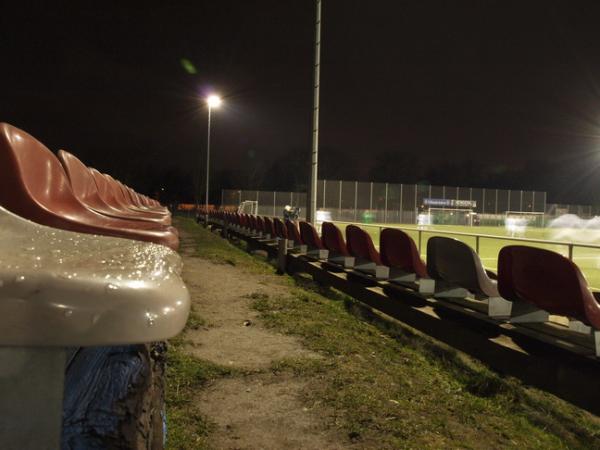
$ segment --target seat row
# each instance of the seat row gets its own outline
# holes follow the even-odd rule
[[[18,215],[38,223],[76,232],[120,237],[157,243],[177,250],[178,236],[176,230],[170,226],[171,220],[170,212],[156,201],[138,193],[109,176],[86,166],[73,155],[61,149],[56,156],[43,144],[27,133],[3,122],[0,126],[0,166],[2,173],[0,180],[0,205]]]
[[[108,175],[86,166],[73,155],[61,150],[57,156],[33,136],[9,124],[0,123],[0,330],[0,359],[10,362],[11,370],[7,373],[0,370],[0,416],[11,419],[0,435],[0,448],[59,448],[64,371],[69,348],[133,344],[160,341],[178,334],[186,323],[190,306],[189,294],[180,276],[182,262],[174,251],[178,246],[178,234],[171,224],[171,213],[156,201],[136,192]],[[35,378],[36,373],[44,373],[44,383]]]
[[[310,223],[301,221],[298,226],[293,222],[272,218],[225,212],[212,212],[212,218],[222,224],[227,223],[246,235],[263,239],[288,239],[290,247],[310,258],[318,259],[329,269],[344,269],[370,280],[382,281],[417,292],[422,295],[451,300],[467,298],[482,306],[491,318],[516,323],[548,322],[550,314],[568,317],[571,330],[592,334],[597,356],[600,356],[600,293],[591,291],[578,266],[558,253],[543,249],[518,245],[505,246],[498,255],[498,274],[485,269],[477,253],[468,245],[455,239],[436,236],[428,239],[426,262],[422,260],[413,238],[400,229],[387,228],[382,230],[377,251],[370,234],[356,225],[348,225],[345,230],[345,239],[341,230],[333,223],[323,221],[321,236]]]

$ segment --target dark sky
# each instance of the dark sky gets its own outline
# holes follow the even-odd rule
[[[430,170],[454,162],[452,180],[464,186],[493,183],[483,176],[474,182],[461,164],[475,163],[484,173],[547,164],[548,178],[541,169],[522,180],[522,187],[550,191],[561,201],[600,201],[600,79],[600,3],[592,1],[391,1],[323,0],[321,151],[341,160],[338,164],[324,164],[320,176],[369,179],[386,155],[401,153],[419,159],[423,181],[446,182],[449,178],[441,171]],[[11,2],[3,5],[0,17],[0,118],[31,133],[53,150],[65,148],[101,170],[111,172],[134,185],[144,185],[144,173],[190,171],[199,166],[206,139],[206,111],[199,98],[214,89],[225,97],[226,107],[214,113],[213,150],[215,172],[230,170],[240,172],[303,152],[310,153],[314,3],[309,0],[201,0],[163,2]],[[198,73],[190,75],[180,63],[183,57],[192,62]],[[492,182],[518,187],[514,178]]]

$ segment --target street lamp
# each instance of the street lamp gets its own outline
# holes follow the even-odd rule
[[[208,121],[207,144],[207,150],[206,173],[206,185],[205,208],[205,223],[208,227],[208,217],[209,195],[209,174],[210,152],[210,142],[211,120],[211,116],[212,108],[218,108],[222,102],[221,98],[217,95],[211,95],[206,98],[206,103],[208,107]]]

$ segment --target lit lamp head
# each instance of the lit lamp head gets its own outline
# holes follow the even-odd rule
[[[220,97],[216,95],[211,95],[207,97],[206,102],[209,108],[217,108],[221,105],[222,101]]]

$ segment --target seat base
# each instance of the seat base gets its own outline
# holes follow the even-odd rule
[[[329,256],[329,251],[326,249],[311,249],[306,252],[306,256],[319,260],[327,260]]]
[[[361,261],[356,263],[354,267],[355,270],[375,277],[378,280],[385,280],[389,278],[389,267],[381,265],[377,265],[373,262],[363,262]]]
[[[353,268],[355,263],[355,258],[351,256],[344,256],[340,255],[332,256],[330,255],[327,260],[330,263],[347,268]]]
[[[17,443],[19,448],[54,449],[60,448],[63,406],[64,379],[66,360],[66,349],[59,347],[38,348],[30,347],[2,347],[0,351],[0,417],[11,420],[3,420],[0,426],[0,448],[5,449],[14,448]]]
[[[410,283],[416,283],[416,274],[414,273],[405,272],[401,270],[392,267],[389,271],[389,282]]]

